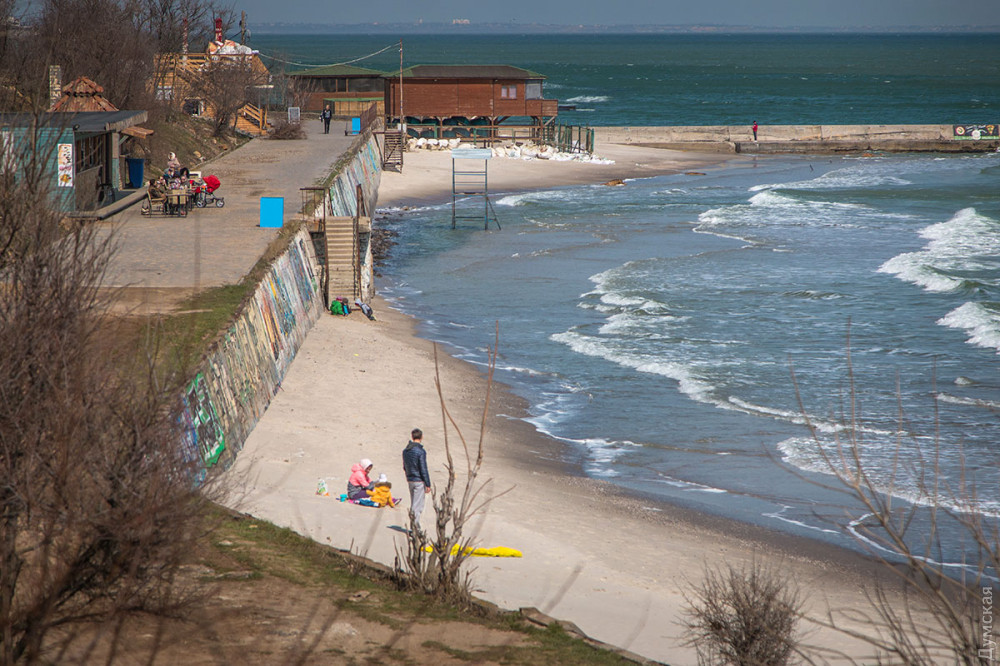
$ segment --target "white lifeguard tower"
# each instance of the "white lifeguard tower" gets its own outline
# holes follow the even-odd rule
[[[452,228],[456,229],[456,220],[461,219],[484,219],[484,230],[488,230],[491,221],[496,223],[498,230],[501,228],[489,197],[488,164],[492,156],[491,149],[452,149],[451,154],[453,164],[452,175]],[[465,202],[470,200],[476,203],[482,199],[482,213],[470,214],[459,214],[459,199]],[[482,160],[481,168],[469,163],[473,160]]]

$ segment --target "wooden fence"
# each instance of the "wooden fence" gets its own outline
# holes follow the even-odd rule
[[[557,124],[546,127],[542,142],[553,146],[561,152],[572,153],[594,153],[594,132],[593,128],[578,126]]]

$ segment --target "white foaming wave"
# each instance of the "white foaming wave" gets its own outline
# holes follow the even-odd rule
[[[801,210],[805,208],[817,210],[862,210],[868,207],[858,204],[839,202],[825,202],[799,199],[769,190],[765,190],[754,195],[748,200],[752,206],[785,209]]]
[[[568,103],[600,103],[609,101],[610,97],[603,95],[581,95],[564,100]]]
[[[838,530],[811,525],[800,520],[795,519],[782,515],[792,507],[785,505],[779,510],[780,511],[762,514],[765,517],[771,518],[803,528],[824,533],[835,534],[839,535],[842,533]]]
[[[706,210],[698,215],[699,227],[695,230],[720,235],[710,227],[722,226],[729,227],[761,227],[779,224],[822,226],[857,227],[856,216],[847,214],[862,210],[867,211],[867,207],[857,204],[814,201],[797,199],[777,192],[763,191],[752,196],[747,203]],[[737,239],[752,242],[738,236],[729,236]]]
[[[944,393],[938,393],[935,397],[942,402],[958,405],[982,407],[984,408],[1000,410],[1000,402],[996,401],[958,396]]]
[[[1000,227],[997,222],[979,213],[973,208],[965,208],[957,212],[950,220],[923,228],[919,234],[930,241],[921,251],[899,254],[885,262],[877,271],[892,274],[902,280],[916,284],[928,291],[939,292],[949,291],[961,286],[964,282],[960,277],[949,275],[947,271],[976,270],[988,270],[1000,267],[995,258],[1000,252]]]
[[[953,310],[936,322],[941,325],[966,331],[969,335],[967,342],[976,346],[993,349],[1000,353],[1000,313],[977,302],[967,302]]]
[[[733,409],[756,416],[764,416],[802,425],[807,424],[807,416],[800,412],[767,407],[748,402],[736,397],[731,397],[727,400]],[[808,415],[808,422],[817,430],[824,433],[833,433],[842,431],[846,429],[842,424],[831,422]]]
[[[785,462],[802,470],[832,476],[837,471],[846,479],[852,479],[856,463],[864,468],[866,477],[877,491],[891,495],[916,506],[939,507],[962,513],[978,512],[995,517],[1000,517],[1000,501],[978,498],[973,501],[949,496],[946,491],[947,478],[940,478],[942,493],[937,496],[931,496],[921,488],[920,469],[915,470],[915,476],[911,477],[905,467],[896,466],[894,456],[884,457],[885,449],[897,450],[896,441],[886,442],[880,446],[868,441],[854,449],[847,442],[820,441],[807,437],[793,437],[780,442],[777,447]],[[908,456],[904,450],[901,455]]]
[[[931,258],[928,252],[912,252],[898,255],[888,260],[878,268],[876,272],[894,275],[901,280],[915,284],[930,292],[946,292],[960,287],[962,283],[961,279],[941,273],[928,263]]]
[[[873,169],[872,163],[868,162],[862,165],[833,170],[810,180],[758,185],[751,187],[748,191],[760,191],[774,189],[814,190],[848,189],[863,188],[867,189],[886,185],[900,187],[913,184],[909,181],[889,173],[880,173],[877,169]]]
[[[574,352],[611,361],[623,367],[631,368],[640,372],[660,375],[677,381],[681,392],[698,401],[713,404],[722,404],[711,397],[715,387],[709,383],[697,378],[688,367],[680,363],[658,360],[654,361],[647,358],[613,350],[606,342],[589,336],[583,335],[572,329],[563,333],[552,334],[549,339],[566,345]]]
[[[496,201],[496,205],[509,206],[521,206],[529,203],[574,200],[578,198],[569,190],[544,190],[546,191],[530,192],[504,196]]]
[[[872,548],[894,556],[899,556],[899,552],[885,546],[861,533],[859,529],[864,522],[873,517],[870,512],[849,523],[846,529],[854,538]],[[914,559],[925,562],[934,567],[939,567],[963,570],[976,577],[982,575],[982,580],[998,580],[989,574],[981,573],[978,566],[961,562],[940,562],[929,557],[913,555]],[[988,515],[993,515],[985,512]]]
[[[660,475],[659,482],[688,491],[703,492],[717,494],[727,494],[727,490],[695,482],[691,481],[687,481],[664,475]]]
[[[643,305],[647,300],[641,297],[629,296],[613,291],[607,291],[600,294],[600,300],[603,304],[607,305],[620,307],[637,306]]]
[[[604,438],[575,438],[559,435],[553,430],[567,416],[567,411],[547,405],[541,407],[542,413],[523,419],[534,426],[537,431],[556,440],[586,448],[589,458],[584,467],[586,472],[593,476],[609,478],[619,476],[620,472],[612,466],[630,447],[637,447],[641,445],[629,440],[611,440]],[[566,396],[557,396],[551,401],[561,405],[565,400]]]

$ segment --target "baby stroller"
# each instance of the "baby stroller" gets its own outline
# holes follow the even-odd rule
[[[214,203],[216,207],[222,207],[225,205],[224,198],[215,196],[215,193],[221,185],[220,180],[214,175],[209,175],[200,183],[195,184],[194,189],[194,198],[195,206],[202,208]]]

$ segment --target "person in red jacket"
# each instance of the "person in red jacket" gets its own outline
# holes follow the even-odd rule
[[[754,141],[757,141],[757,137],[758,127],[757,121],[753,121],[752,129]]]

